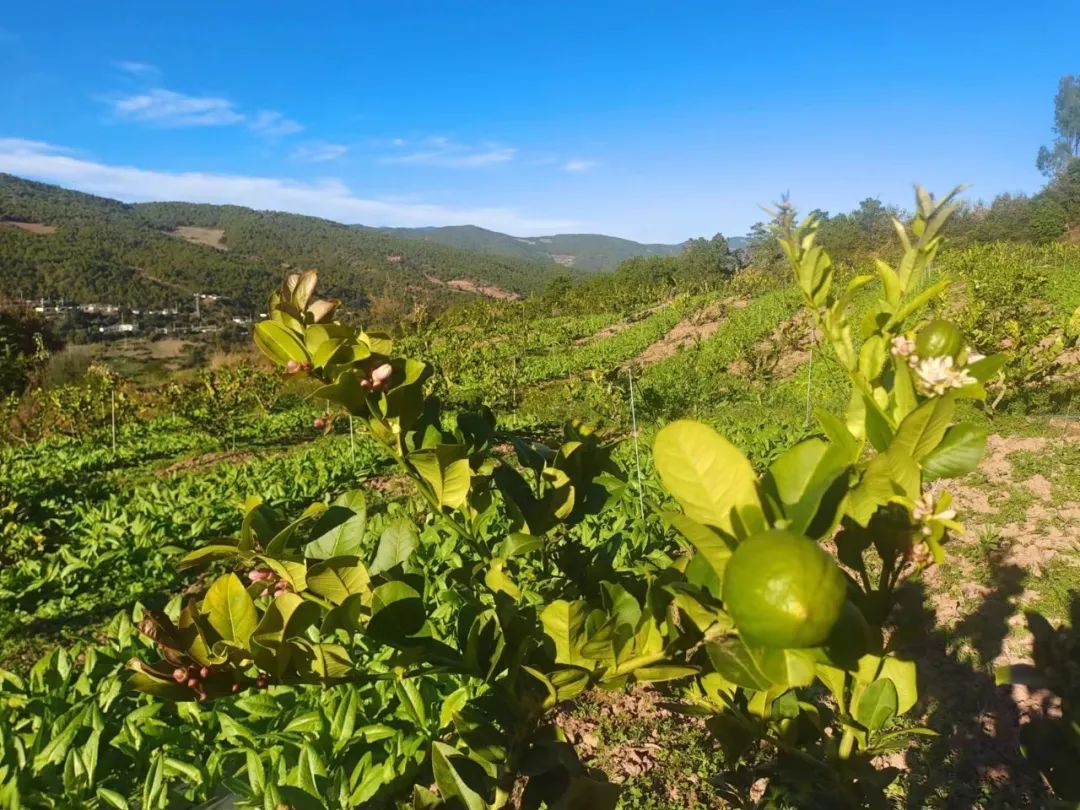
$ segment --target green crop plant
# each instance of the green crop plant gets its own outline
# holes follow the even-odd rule
[[[911,226],[896,224],[902,255],[896,267],[879,261],[876,275],[840,279],[815,238],[816,222],[780,208],[776,230],[821,350],[831,353],[830,392],[810,424],[787,425],[749,457],[735,445],[755,442],[687,419],[644,428],[653,450],[641,460],[581,422],[545,436],[508,430],[485,406],[451,412],[440,397],[453,389],[426,361],[403,355],[389,336],[336,321],[337,302],[315,298],[316,273],[291,275],[272,296],[254,340],[288,380],[305,383],[330,422],[345,413],[363,434],[360,470],[327,460],[333,439],[319,440],[294,467],[248,466],[210,480],[192,478],[183,510],[165,489],[146,489],[135,508],[87,510],[84,525],[113,522],[134,543],[90,536],[80,545],[119,569],[129,555],[175,591],[164,563],[202,572],[182,594],[137,610],[111,631],[120,636],[77,666],[63,650],[42,659],[29,679],[0,675],[0,696],[11,710],[0,721],[0,800],[8,806],[167,808],[227,799],[234,807],[614,808],[620,789],[580,760],[552,710],[588,691],[663,682],[677,710],[700,717],[722,753],[715,767],[740,802],[765,778],[764,806],[881,807],[896,770],[878,767],[879,757],[927,733],[906,716],[918,704],[915,663],[900,656],[883,631],[902,583],[943,558],[958,521],[945,490],[930,498],[927,484],[973,470],[985,450],[985,432],[955,420],[957,401],[980,399],[1004,360],[976,355],[963,332],[931,321],[949,282],[927,276],[954,204],[920,192]],[[560,343],[523,338],[547,354],[521,364],[532,381],[622,361],[681,319],[679,301],[620,332],[621,341],[564,345],[585,328],[565,320]],[[732,342],[692,350],[731,362],[753,347],[792,307],[786,292],[746,317]],[[4,581],[25,600],[44,588],[75,599],[87,568],[55,571],[36,583],[33,559]],[[391,465],[414,497],[390,504],[367,478]],[[834,404],[840,373],[851,386],[846,411]],[[227,507],[254,489],[240,516],[226,517]],[[497,341],[472,357],[509,357]],[[126,657],[131,674],[122,690],[118,667]]]

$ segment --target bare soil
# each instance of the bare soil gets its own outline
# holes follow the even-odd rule
[[[434,284],[447,287],[456,291],[475,294],[494,299],[503,300],[518,300],[522,297],[516,293],[510,292],[493,285],[481,285],[473,280],[462,278],[445,281],[432,275],[425,275],[426,280]]]
[[[631,365],[641,366],[651,364],[675,355],[680,350],[705,340],[712,336],[721,326],[728,307],[738,308],[733,304],[740,299],[729,299],[711,305],[678,323],[662,338],[653,343],[631,361]]]
[[[203,245],[221,250],[228,250],[224,240],[226,232],[222,229],[205,228],[186,226],[181,226],[171,231],[172,235],[190,242]]]
[[[31,233],[41,235],[49,235],[53,234],[58,230],[57,226],[40,223],[8,220],[10,221],[0,221],[0,228],[16,228]]]

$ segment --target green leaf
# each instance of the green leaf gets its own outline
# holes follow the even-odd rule
[[[96,792],[96,797],[108,806],[117,810],[129,810],[129,805],[125,797],[116,791],[99,787]]]
[[[871,732],[875,732],[879,730],[896,716],[898,704],[897,688],[889,678],[881,678],[870,684],[863,692],[854,709],[853,717],[862,725]]]
[[[682,679],[695,675],[699,672],[698,667],[673,665],[657,665],[637,668],[632,674],[635,680],[642,683],[650,683]]]
[[[70,715],[65,723],[56,731],[55,727],[50,729],[53,733],[48,744],[34,756],[33,769],[36,774],[48,765],[57,765],[63,762],[79,731],[83,726],[89,708],[85,707]]]
[[[706,652],[717,673],[730,683],[753,690],[766,690],[773,684],[763,672],[752,654],[739,637],[728,636],[706,645]]]
[[[895,686],[898,698],[897,713],[902,714],[910,710],[916,703],[918,699],[917,684],[917,669],[915,661],[904,661],[888,655],[883,661],[879,676],[889,678]]]
[[[794,648],[768,648],[763,651],[759,659],[761,671],[776,685],[782,685],[791,688],[811,685],[815,677],[815,657],[810,651]]]
[[[918,463],[940,444],[955,412],[955,398],[950,393],[926,401],[907,416],[898,427],[890,451],[908,455]]]
[[[582,655],[580,651],[585,639],[585,622],[588,610],[587,603],[582,600],[571,602],[564,600],[556,600],[547,606],[540,615],[545,634],[554,642],[556,653],[556,662],[574,666],[584,666],[591,669],[592,662]]]
[[[960,477],[975,470],[985,453],[987,440],[987,429],[969,423],[961,423],[949,429],[939,445],[920,461],[923,471],[928,480]]]
[[[207,592],[202,603],[202,611],[211,625],[221,638],[242,648],[247,649],[251,635],[258,623],[258,617],[251,597],[236,574],[227,574],[217,579]]]
[[[236,545],[211,544],[187,553],[176,565],[180,570],[201,565],[212,561],[234,557],[240,554],[239,550]]]
[[[307,575],[307,586],[310,591],[327,599],[335,605],[341,605],[349,597],[353,595],[370,596],[370,575],[356,556],[343,556],[317,563],[309,569]]]
[[[788,528],[795,533],[804,534],[821,507],[823,499],[836,480],[847,471],[848,463],[844,449],[813,437],[797,444],[779,456],[770,467],[765,483],[765,492],[775,495],[783,509],[784,516],[790,523]]]
[[[471,483],[472,471],[463,445],[440,445],[434,448],[415,451],[409,454],[408,459],[431,489],[440,506],[453,509],[460,507],[466,501]]]
[[[488,805],[484,798],[469,785],[462,776],[455,765],[455,761],[465,759],[455,749],[444,743],[436,741],[432,743],[432,771],[437,785],[444,799],[456,799],[467,810],[487,810]]]
[[[403,581],[390,581],[374,589],[372,596],[371,608],[372,614],[366,629],[367,635],[385,642],[402,642],[420,630],[424,623],[426,617],[423,603],[418,592]]]
[[[918,496],[920,484],[920,470],[915,461],[906,454],[884,452],[874,457],[868,465],[859,484],[850,493],[847,512],[860,526],[866,526],[878,507],[903,497],[913,499]]]
[[[419,545],[419,537],[415,527],[409,519],[399,519],[388,524],[381,534],[378,548],[370,569],[371,575],[377,575],[405,562]]]
[[[251,648],[253,659],[259,668],[280,677],[287,673],[295,651],[288,643],[289,639],[299,636],[319,618],[320,612],[317,605],[293,593],[286,592],[277,595],[267,608],[260,622],[251,635]]]
[[[319,517],[312,529],[312,534],[317,535],[315,539],[304,546],[305,557],[324,560],[342,556],[355,556],[362,550],[367,520],[366,503],[362,491],[353,491],[342,496]]]
[[[278,365],[286,365],[290,360],[305,364],[309,359],[307,352],[298,336],[292,330],[272,321],[263,321],[256,325],[254,332],[254,341],[260,350]]]
[[[765,527],[756,485],[757,477],[747,458],[733,445],[708,426],[696,421],[680,420],[666,426],[658,433],[654,443],[654,462],[665,489],[673,495],[691,519],[717,528],[730,535],[736,535],[735,519],[753,531]]]

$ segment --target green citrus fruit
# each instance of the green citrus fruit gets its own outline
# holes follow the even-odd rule
[[[964,344],[963,335],[955,325],[948,321],[936,319],[923,326],[918,332],[916,338],[916,353],[919,358],[926,358],[948,356],[956,358],[962,349]]]
[[[835,561],[813,541],[785,530],[770,530],[753,536],[742,542],[729,559],[724,573],[723,596],[726,607],[742,637],[750,644],[780,648],[817,646],[825,641],[841,613],[846,597],[846,581]]]

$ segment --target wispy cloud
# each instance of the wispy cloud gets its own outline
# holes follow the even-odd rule
[[[576,223],[563,220],[530,217],[508,207],[451,207],[420,202],[367,198],[355,195],[342,180],[329,179],[314,183],[299,182],[283,178],[192,172],[167,172],[104,163],[73,156],[68,150],[41,142],[13,138],[0,140],[0,171],[56,183],[88,192],[131,201],[162,199],[238,205],[308,214],[348,223],[407,226],[473,224],[496,230],[524,235],[538,235],[574,228]]]
[[[236,124],[244,121],[245,117],[238,112],[230,100],[219,97],[186,95],[162,88],[156,88],[143,93],[116,99],[111,102],[113,114],[120,120],[140,122],[165,127],[219,126]]]
[[[297,134],[305,129],[300,123],[276,111],[262,110],[254,114],[241,113],[232,100],[221,96],[191,95],[160,87],[154,87],[140,93],[104,99],[117,120],[169,128],[227,126],[244,124],[252,131],[264,137],[276,137]],[[139,62],[116,62],[116,67],[136,78],[159,78],[159,73],[154,66]]]
[[[301,145],[290,154],[290,158],[297,161],[313,163],[334,161],[342,157],[348,152],[348,147],[340,144],[318,143]]]
[[[587,171],[596,166],[596,161],[584,159],[572,159],[565,162],[562,166],[564,171],[578,173]]]
[[[161,74],[159,70],[156,66],[148,63],[136,61],[121,60],[113,63],[116,68],[126,73],[139,77],[155,77]]]
[[[299,123],[275,111],[261,111],[249,120],[249,127],[257,133],[268,136],[282,136],[294,134],[303,131],[304,127]]]
[[[399,138],[393,141],[394,145],[399,147],[414,146],[408,153],[385,156],[380,161],[387,164],[416,165],[457,168],[478,168],[511,162],[518,151],[513,147],[492,143],[477,145],[468,145],[454,142],[445,137],[433,136],[424,139],[415,145]]]

